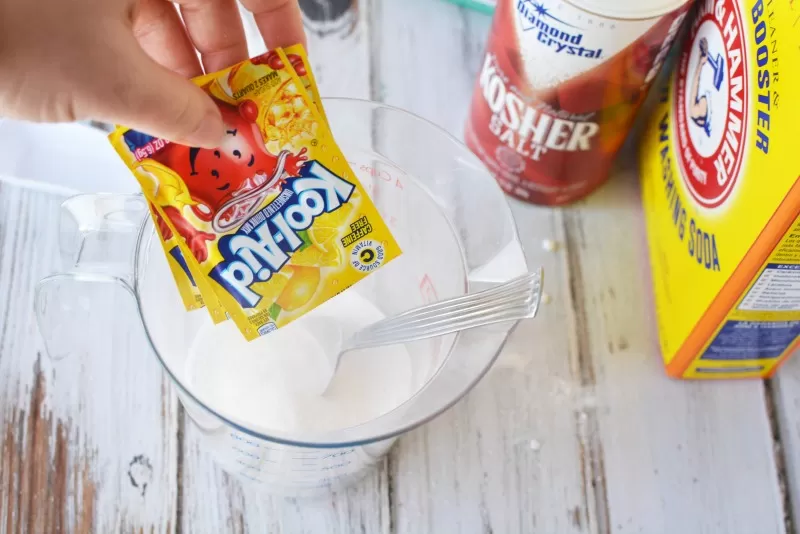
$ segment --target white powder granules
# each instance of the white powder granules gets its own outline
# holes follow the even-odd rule
[[[218,325],[205,324],[194,339],[185,368],[189,387],[198,398],[219,412],[256,429],[303,432],[316,432],[348,427],[374,419],[400,405],[412,395],[420,384],[412,384],[412,361],[404,345],[396,345],[347,353],[342,358],[335,379],[325,396],[321,396],[332,375],[332,360],[337,350],[337,336],[330,333],[340,327],[343,338],[385,316],[369,301],[353,290],[342,293],[293,323],[251,342],[246,342],[231,320]],[[316,328],[324,323],[327,328]]]

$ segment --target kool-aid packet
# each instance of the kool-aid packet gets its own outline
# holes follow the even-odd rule
[[[180,240],[163,218],[155,206],[150,202],[149,208],[155,229],[166,255],[169,268],[172,274],[182,301],[187,311],[205,307],[210,315],[213,322],[217,324],[228,319],[224,309],[206,281],[200,278],[199,266],[194,261],[187,261],[180,244]],[[206,290],[206,296],[204,297],[196,279]],[[211,305],[206,306],[206,298]]]
[[[153,219],[157,234],[166,254],[169,267],[174,279],[182,301],[187,311],[201,308],[205,306],[203,298],[180,248],[175,235],[151,203],[149,207],[152,220]]]
[[[154,182],[139,182],[148,201],[150,211],[156,231],[165,253],[170,270],[172,274],[182,301],[187,311],[202,307],[206,308],[211,317],[212,321],[216,324],[226,320],[227,316],[224,308],[215,294],[209,282],[201,276],[199,266],[188,257],[184,244],[180,236],[168,222],[164,214],[157,206],[178,194],[180,188],[179,184],[163,181],[158,188]]]
[[[139,181],[142,190],[155,209],[154,217],[172,232],[205,305],[220,305],[249,341],[293,321],[400,255],[401,250],[331,136],[305,53],[299,45],[285,50],[279,49],[193,80],[215,100],[227,128],[224,142],[214,150],[185,146],[119,127],[109,136],[112,144]]]
[[[182,301],[187,311],[205,307],[205,301],[195,281],[192,271],[199,269],[195,262],[186,263],[175,235],[156,210],[154,206],[149,204],[150,211],[158,236],[163,248]],[[313,73],[308,65],[308,60],[302,45],[296,45],[286,49],[286,56],[291,66],[300,79],[311,101],[328,125],[323,109],[319,102],[319,93]],[[252,59],[257,62],[264,62],[278,68],[283,66],[283,59],[274,51]],[[212,295],[211,299],[216,304],[208,309],[214,323],[218,323],[227,318],[216,297]]]
[[[299,78],[307,94],[310,101],[315,107],[325,124],[326,128],[330,128],[321,101],[315,78],[312,71],[304,49],[301,45],[295,45],[286,49],[281,52],[288,61],[291,68]],[[265,55],[268,60],[272,58],[269,53]],[[277,52],[273,52],[277,55],[282,56]],[[280,63],[276,67],[280,68]]]

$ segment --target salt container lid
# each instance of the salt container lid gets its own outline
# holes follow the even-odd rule
[[[665,15],[679,8],[692,0],[566,0],[571,4],[579,8],[594,14],[609,18],[626,19],[646,19]]]

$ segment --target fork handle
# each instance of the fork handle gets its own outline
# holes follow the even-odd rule
[[[476,294],[458,297],[438,302],[392,317],[381,320],[357,332],[343,344],[341,353],[353,350],[403,343],[445,335],[482,326],[531,318],[537,314],[541,295],[541,285],[542,275],[540,271],[536,273],[531,273]],[[530,277],[529,283],[533,285],[528,293],[508,297],[502,304],[492,296],[502,293],[506,287],[516,285]],[[485,296],[490,306],[482,310],[476,310],[474,297]],[[438,320],[431,312],[448,310]],[[451,308],[459,308],[456,304],[451,303],[464,303],[459,313],[452,313]]]

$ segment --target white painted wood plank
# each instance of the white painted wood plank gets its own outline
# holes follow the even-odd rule
[[[291,500],[260,493],[250,485],[243,485],[219,469],[201,445],[202,435],[187,416],[185,422],[182,487],[183,531],[189,533],[205,533],[216,534],[226,532],[347,533],[352,532],[389,533],[388,485],[385,463],[380,464],[352,487],[324,498]],[[321,35],[307,28],[310,58],[322,96],[343,96],[366,99],[369,95],[369,59],[367,18],[368,6],[360,0],[356,27],[340,26],[341,31]],[[251,44],[251,55],[263,52],[255,27],[249,26],[248,39]]]
[[[780,443],[775,453],[781,454],[784,465],[783,471],[786,496],[784,500],[789,507],[795,526],[800,518],[800,415],[800,361],[800,357],[797,353],[778,370],[772,382],[772,391],[774,398]]]
[[[609,511],[606,529],[611,532],[663,534],[680,532],[739,533],[785,533],[763,382],[758,381],[702,382],[677,381],[667,378],[662,369],[657,340],[644,229],[633,153],[622,154],[624,164],[609,184],[587,200],[565,212],[577,308],[576,317],[580,354],[588,380],[596,383],[597,409],[587,409],[587,424],[595,439],[597,460],[605,467],[605,477],[596,482],[606,494]]]
[[[0,184],[0,348],[0,428],[4,434],[0,456],[0,532],[119,532],[126,531],[171,532],[176,524],[176,405],[166,386],[156,359],[148,350],[136,321],[133,303],[122,291],[106,288],[92,295],[85,332],[75,331],[76,341],[83,341],[86,351],[53,363],[45,354],[35,326],[32,310],[34,283],[57,267],[58,251],[58,213],[61,196]]]
[[[391,457],[392,508],[397,533],[439,532],[578,533],[597,531],[589,466],[583,462],[583,446],[577,430],[576,416],[585,398],[571,368],[571,343],[568,333],[570,296],[563,252],[544,252],[542,239],[564,240],[561,212],[511,202],[531,268],[545,267],[545,288],[551,299],[535,320],[521,324],[494,368],[462,402],[431,422],[401,438]],[[460,139],[491,18],[442,2],[423,0],[384,0],[375,8],[378,58],[378,97],[388,103],[414,112],[442,127]]]
[[[488,34],[491,17],[436,0],[380,0],[373,4],[373,47],[379,55],[376,60],[377,68],[373,75],[376,83],[374,99],[409,111],[431,121],[461,139],[468,112],[471,95],[483,57],[484,43]]]
[[[578,429],[577,417],[585,403],[593,403],[592,393],[581,388],[572,369],[570,340],[566,329],[569,322],[569,296],[562,252],[542,252],[541,243],[546,237],[563,243],[562,224],[559,212],[530,207],[514,201],[514,210],[531,267],[542,265],[545,271],[545,288],[551,299],[535,320],[521,323],[495,367],[465,399],[443,415],[401,439],[392,457],[393,510],[398,533],[434,532],[573,533],[598,532],[591,469]]]

